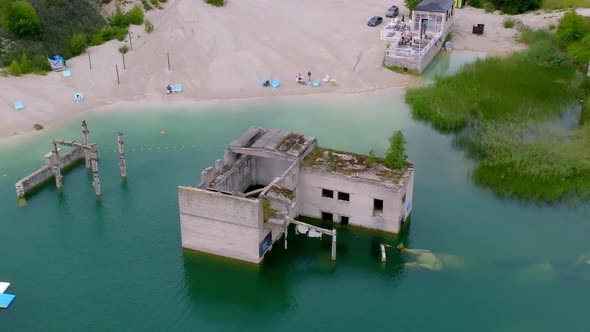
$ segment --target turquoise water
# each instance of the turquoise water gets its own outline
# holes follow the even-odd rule
[[[578,256],[590,251],[590,205],[570,206],[541,206],[497,198],[489,190],[475,186],[467,176],[474,163],[452,145],[453,136],[438,133],[422,122],[413,121],[400,91],[385,95],[360,97],[354,103],[345,98],[334,104],[280,102],[276,100],[265,106],[152,110],[94,115],[88,117],[91,141],[99,143],[103,198],[95,199],[90,174],[79,166],[65,175],[63,192],[57,192],[53,182],[29,198],[27,207],[17,207],[13,183],[42,163],[41,156],[49,150],[49,138],[79,139],[79,119],[61,128],[45,132],[24,143],[0,149],[0,280],[12,282],[9,292],[18,295],[10,309],[0,311],[0,331],[276,331],[357,331],[365,328],[374,331],[590,331],[587,315],[590,304],[590,280],[570,268]],[[374,147],[378,154],[385,152],[388,136],[399,128],[406,137],[409,158],[416,163],[414,210],[409,227],[398,236],[354,229],[339,228],[337,262],[330,262],[330,242],[291,236],[288,251],[277,245],[260,267],[181,250],[176,186],[198,183],[200,171],[222,155],[224,146],[249,125],[285,128],[317,137],[322,145],[364,153]],[[465,266],[436,272],[404,266],[411,258],[390,250],[387,263],[381,263],[375,246],[382,241],[394,245],[401,241],[410,247],[458,256]],[[129,178],[125,183],[119,180],[115,134],[124,130]]]

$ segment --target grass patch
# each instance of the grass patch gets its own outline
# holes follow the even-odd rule
[[[204,0],[206,3],[215,7],[221,7],[225,5],[225,0]]]
[[[583,38],[569,44],[556,40],[555,35],[540,30],[534,31],[523,27],[519,39],[531,45],[527,51],[504,58],[488,58],[466,66],[454,76],[437,78],[431,86],[408,90],[406,100],[411,106],[414,117],[427,121],[440,131],[450,131],[456,134],[455,143],[466,150],[480,162],[471,174],[477,184],[490,187],[501,196],[507,196],[542,202],[553,202],[565,199],[585,199],[590,197],[590,115],[590,106],[583,104],[580,127],[574,130],[564,130],[550,124],[583,96],[590,100],[590,80],[577,70],[576,53],[571,49],[576,47],[576,43],[583,43]]]
[[[513,28],[515,26],[516,20],[514,18],[510,17],[505,17],[503,20],[503,27],[506,28]]]
[[[560,9],[573,8],[577,8],[581,7],[586,8],[590,8],[590,0],[543,0],[542,4],[542,8],[548,10]]]

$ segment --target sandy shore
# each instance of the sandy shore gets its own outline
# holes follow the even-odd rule
[[[145,16],[155,24],[155,32],[145,34],[142,26],[131,27],[133,49],[125,57],[125,70],[118,48],[123,42],[114,41],[88,49],[87,53],[66,62],[73,76],[65,79],[60,73],[50,73],[44,77],[32,75],[0,78],[0,137],[0,142],[11,141],[34,133],[31,125],[39,123],[46,127],[56,126],[68,118],[86,112],[144,106],[159,107],[191,105],[208,100],[217,101],[308,94],[325,94],[325,99],[338,100],[342,94],[355,94],[418,84],[418,78],[389,71],[381,66],[386,44],[378,38],[382,27],[370,28],[365,23],[373,15],[383,15],[386,8],[380,0],[359,0],[352,3],[340,0],[283,2],[267,0],[230,0],[224,8],[211,7],[199,0],[169,0],[164,10],[152,10]],[[457,11],[454,30],[456,49],[501,54],[524,48],[514,41],[515,30],[502,28],[502,15],[486,14],[481,10],[464,8]],[[303,87],[294,82],[297,72],[305,75],[310,70],[314,80],[328,73],[339,82],[337,86]],[[524,23],[533,27],[545,27],[551,22],[556,23],[561,13],[530,14],[518,16]],[[280,78],[282,85],[279,89],[262,88],[258,81],[263,78]],[[169,83],[183,83],[184,92],[166,96],[163,88]],[[472,24],[486,24],[484,37],[471,35]],[[81,103],[73,103],[73,92],[82,92],[87,98]],[[24,101],[25,109],[17,112],[12,106],[14,101]],[[408,13],[401,0],[394,0],[391,4],[397,4],[407,17]],[[120,84],[117,84],[115,65],[119,68]],[[170,57],[170,70],[168,70],[168,53]],[[89,69],[89,55],[92,65]]]

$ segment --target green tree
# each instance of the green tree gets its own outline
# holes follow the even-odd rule
[[[385,155],[384,162],[385,166],[391,169],[403,169],[405,166],[407,157],[405,147],[406,142],[402,132],[398,130],[389,138],[390,145]]]
[[[144,20],[144,13],[142,9],[142,8],[137,5],[134,5],[132,9],[127,13],[127,23],[135,25],[139,25],[143,24]]]
[[[70,49],[73,55],[76,56],[81,54],[85,51],[88,46],[88,40],[87,36],[83,33],[75,33],[72,37],[70,41]]]
[[[580,40],[589,32],[588,26],[585,22],[583,17],[579,16],[573,9],[564,14],[559,23],[557,34],[558,39],[563,42],[568,43]]]
[[[330,169],[335,170],[337,166],[336,158],[332,152],[332,151],[328,151],[327,155],[326,162]]]
[[[509,14],[518,14],[533,10],[540,8],[541,4],[541,0],[490,0],[496,9],[498,9],[504,13]]]
[[[110,19],[110,25],[113,27],[119,28],[123,28],[128,27],[129,24],[126,16],[123,12],[118,2],[117,2],[115,7],[115,11],[113,14]]]
[[[406,6],[410,11],[410,18],[412,15],[412,13],[415,8],[422,0],[404,0],[404,2]]]
[[[4,27],[8,30],[19,36],[34,36],[40,34],[42,28],[41,23],[34,8],[27,2],[23,1],[15,1],[4,6],[2,14]]]
[[[367,165],[369,166],[373,166],[376,162],[377,158],[376,159],[376,154],[374,150],[375,149],[370,149],[368,153],[367,161]]]

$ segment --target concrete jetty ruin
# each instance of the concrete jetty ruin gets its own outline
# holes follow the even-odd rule
[[[55,178],[57,188],[62,189],[62,170],[72,166],[84,158],[86,168],[92,169],[93,177],[93,185],[97,197],[102,196],[98,166],[98,151],[97,144],[93,143],[88,143],[88,136],[89,132],[86,121],[82,121],[82,144],[75,141],[56,140],[52,140],[51,145],[51,151],[44,156],[47,164],[18,181],[15,186],[17,197],[21,205],[26,204],[25,196],[30,192],[47,182],[52,178]],[[126,168],[125,155],[123,145],[123,134],[119,132],[117,135],[117,139],[120,158],[119,163],[122,178],[127,177]],[[60,148],[57,146],[63,146],[72,147],[72,150],[60,156]]]
[[[412,210],[414,165],[409,162],[403,170],[391,170],[384,166],[382,160],[370,165],[366,156],[319,147],[315,138],[278,129],[267,130],[251,126],[226,148],[223,160],[215,160],[215,167],[209,167],[201,172],[201,180],[195,187],[183,186],[178,187],[181,235],[183,248],[200,251],[254,263],[260,263],[272,245],[283,236],[287,247],[286,235],[290,224],[296,224],[296,232],[309,232],[310,237],[332,236],[332,259],[336,259],[336,229],[325,229],[296,220],[300,216],[326,220],[345,225],[351,225],[393,233],[398,233],[403,222],[407,220]]]

